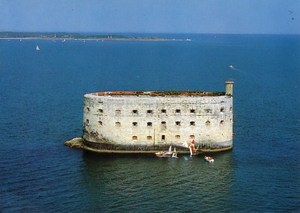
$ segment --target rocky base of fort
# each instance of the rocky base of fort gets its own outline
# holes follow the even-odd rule
[[[74,138],[70,140],[65,142],[64,145],[65,145],[71,148],[76,148],[81,149],[85,146],[83,145],[84,143],[84,139],[81,137],[78,137]]]
[[[77,148],[94,152],[102,153],[129,154],[141,154],[154,153],[160,151],[166,151],[168,150],[170,145],[160,146],[124,146],[110,144],[100,143],[90,142],[85,140],[81,137],[77,137],[65,142],[64,144],[69,147],[73,148]],[[230,150],[232,149],[232,146],[227,146],[225,147],[213,147],[215,148],[201,147],[199,150],[200,153],[215,152],[220,152]],[[180,154],[187,154],[189,153],[189,149],[185,147],[176,146],[172,146],[172,148],[176,148],[177,152]]]

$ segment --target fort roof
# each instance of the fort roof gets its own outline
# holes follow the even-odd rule
[[[163,96],[161,97],[168,96],[224,96],[225,94],[225,92],[217,92],[197,91],[111,91],[103,92],[104,91],[100,92],[91,93],[91,95],[100,96]]]

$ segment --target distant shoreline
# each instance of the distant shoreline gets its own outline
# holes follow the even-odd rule
[[[33,36],[31,37],[0,37],[0,40],[44,40],[63,41],[69,41],[73,40],[86,41],[191,41],[191,39],[163,38],[156,38],[138,37],[113,37],[106,37],[108,38],[102,37],[88,37],[84,38],[70,37],[65,38],[61,37],[45,37]]]
[[[115,34],[92,34],[70,33],[66,33],[62,32],[54,33],[49,33],[19,32],[0,32],[0,40],[44,40],[61,41],[65,42],[66,41],[76,40],[83,41],[192,41],[188,38],[174,38],[162,37],[154,35],[137,35]]]

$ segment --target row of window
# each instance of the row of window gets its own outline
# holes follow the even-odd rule
[[[195,121],[190,121],[190,126],[196,126],[196,125]],[[161,123],[162,127],[166,128],[166,122],[164,121],[162,122]],[[181,126],[181,122],[180,121],[176,121],[175,124],[177,126]],[[147,122],[147,127],[152,127],[152,122]],[[132,125],[132,126],[137,127],[138,125],[138,123],[137,122],[133,122]],[[208,119],[205,123],[206,125],[210,125],[211,123]],[[222,120],[221,119],[220,124],[224,124],[224,120]],[[116,122],[117,125],[118,123],[118,126],[121,126],[121,123],[120,122]]]
[[[134,109],[133,111],[132,109],[132,114],[138,115],[139,113],[140,112],[136,109]],[[148,110],[147,109],[146,114],[150,115],[153,114],[153,110]],[[194,109],[190,109],[189,113],[194,114],[196,113],[196,110]],[[204,111],[207,113],[212,113],[212,109],[205,109]],[[181,110],[179,109],[175,109],[175,113],[178,114],[182,113],[181,112]],[[117,110],[115,111],[116,115],[120,115],[121,114],[121,110]],[[167,112],[167,110],[166,109],[162,109],[161,112],[162,114],[166,114]],[[223,106],[221,109],[220,107],[220,112],[225,112],[225,108]],[[103,110],[99,110],[99,111],[103,113]],[[230,109],[231,111],[231,108]]]
[[[161,124],[163,128],[166,128],[166,122],[164,121],[162,121]],[[190,126],[196,126],[196,125],[195,121],[190,121]],[[118,127],[122,126],[121,125],[121,122],[115,122],[115,126]],[[132,122],[132,126],[135,127],[139,126],[138,125],[138,122]],[[181,126],[181,122],[180,121],[176,121],[175,124],[177,126]],[[147,127],[152,127],[152,122],[147,122]],[[211,124],[211,123],[208,119],[205,123],[207,126]],[[224,120],[222,120],[221,119],[220,124],[224,124]],[[103,125],[102,121],[99,121],[99,124],[102,125]],[[87,118],[86,122],[89,123],[89,121]]]
[[[152,141],[153,140],[153,136],[149,136],[149,135],[145,138],[149,141]],[[139,140],[138,139],[138,136],[134,135],[133,137],[132,135],[132,140],[135,141]],[[165,141],[166,139],[166,135],[161,135],[161,141]],[[180,140],[181,136],[180,138],[180,135],[175,135],[175,139],[178,140]],[[194,135],[190,135],[189,137],[190,139],[194,139],[195,137]]]
[[[137,115],[139,114],[139,111],[137,109],[133,109],[135,110],[132,110],[132,114]],[[149,115],[152,115],[153,114],[153,110],[148,110],[145,112]],[[115,110],[115,114],[118,115],[122,114],[121,113],[121,110],[117,109],[119,110]],[[212,113],[212,109],[205,109],[204,111],[207,113]],[[161,113],[164,114],[168,113],[167,112],[167,110],[165,109],[161,109]],[[175,113],[178,114],[182,113],[181,112],[181,110],[179,109],[175,109]],[[190,113],[193,114],[197,113],[196,112],[196,110],[194,109],[190,109]],[[220,112],[225,112],[225,108],[223,107],[221,107],[220,110]],[[103,113],[103,109],[98,109],[98,112],[102,114]],[[87,111],[90,111],[90,109],[91,108],[87,107]],[[230,111],[232,111],[232,107],[230,107]]]

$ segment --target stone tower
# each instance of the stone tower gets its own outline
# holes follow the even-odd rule
[[[226,80],[225,85],[226,89],[225,94],[229,96],[233,96],[233,87],[234,81],[229,81],[231,80],[227,81]]]

